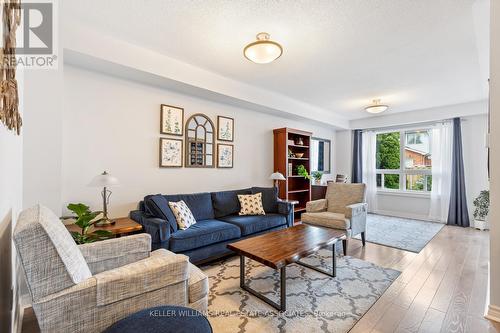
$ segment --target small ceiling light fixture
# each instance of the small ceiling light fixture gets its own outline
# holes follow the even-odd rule
[[[251,43],[246,46],[243,51],[245,58],[255,63],[260,64],[266,64],[271,62],[275,60],[281,56],[283,52],[282,46],[276,42],[270,40],[270,36],[267,32],[262,32],[256,35],[257,41]]]
[[[381,113],[387,110],[388,109],[388,105],[386,105],[380,104],[381,100],[379,99],[374,99],[372,105],[365,107],[365,110],[370,113],[375,114]]]

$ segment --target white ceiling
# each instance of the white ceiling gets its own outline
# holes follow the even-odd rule
[[[487,95],[487,68],[488,60],[487,25],[488,19],[487,0],[296,0],[292,1],[198,0],[70,0],[64,0],[62,12],[67,21],[76,20],[89,25],[103,33],[240,81],[277,92],[353,119],[366,117],[363,107],[376,97],[391,106],[389,112],[400,112],[485,99]],[[262,31],[267,32],[285,48],[283,56],[267,66],[254,64],[242,57],[243,46],[255,39],[255,34]]]

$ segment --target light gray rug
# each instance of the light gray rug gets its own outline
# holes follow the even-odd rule
[[[395,279],[399,276],[400,272],[390,269],[383,268],[365,261],[349,257],[338,257],[337,277],[333,278],[310,269],[294,264],[287,266],[287,312],[280,313],[276,310],[256,297],[242,290],[239,286],[239,257],[234,257],[202,268],[209,277],[210,287],[208,317],[215,333],[236,332],[242,333],[261,332],[333,332],[337,333],[349,331],[352,327],[369,309]],[[247,281],[251,287],[263,293],[277,303],[279,299],[279,273],[252,260],[247,259],[246,270]],[[330,270],[331,260],[331,250],[322,249],[316,254],[302,261]]]
[[[367,220],[366,241],[373,243],[384,245],[413,252],[417,253],[421,251],[432,238],[443,228],[444,224],[433,222],[394,217],[373,214],[369,214]],[[360,239],[359,235],[354,238]]]

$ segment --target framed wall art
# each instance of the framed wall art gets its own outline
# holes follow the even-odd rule
[[[180,139],[160,138],[159,167],[183,167],[182,161],[183,161],[182,155],[183,149],[183,141]]]
[[[234,119],[229,117],[219,116],[217,118],[217,139],[221,141],[228,141],[232,142],[234,139]]]
[[[231,144],[219,144],[221,143],[217,144],[217,167],[220,168],[233,168],[234,154],[234,146]]]
[[[162,134],[183,136],[184,113],[184,109],[182,108],[169,105],[161,104],[161,120],[160,133]]]

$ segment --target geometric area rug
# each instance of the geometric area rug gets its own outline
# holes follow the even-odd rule
[[[256,297],[241,289],[239,285],[239,258],[236,256],[200,267],[209,278],[210,288],[207,316],[215,333],[237,332],[241,333],[280,332],[330,332],[339,333],[348,332],[354,325],[369,309],[399,275],[400,271],[384,268],[362,260],[350,257],[339,257],[337,261],[337,277],[333,278],[305,267],[293,264],[287,266],[287,311],[281,313]],[[246,263],[246,275],[248,284],[274,301],[279,303],[279,272],[247,258]],[[331,270],[331,251],[325,248],[302,260],[307,263],[327,270]]]
[[[445,225],[441,223],[387,216],[372,214],[368,214],[366,229],[366,241],[413,252],[419,253],[426,245]],[[360,239],[359,235],[354,238]]]

